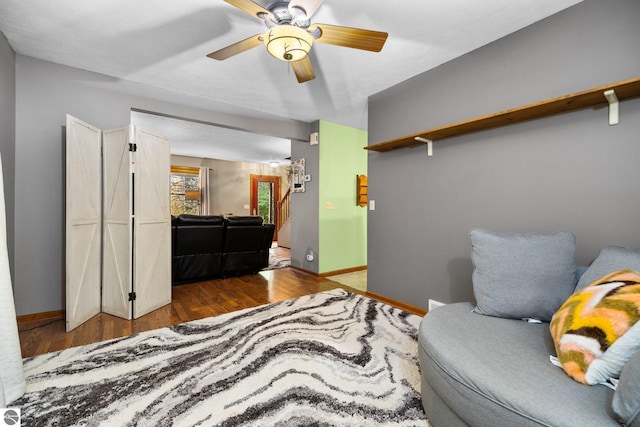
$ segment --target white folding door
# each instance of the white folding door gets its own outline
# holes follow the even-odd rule
[[[102,281],[103,285],[102,298],[102,311],[126,319],[132,319],[132,306],[129,295],[132,291],[132,219],[132,196],[131,175],[133,171],[129,140],[130,125],[116,129],[103,131],[103,252]]]
[[[67,116],[67,330],[71,330],[101,311],[127,319],[136,318],[171,302],[171,253],[169,187],[169,139],[147,130],[128,126],[103,132],[75,118]],[[87,167],[70,171],[69,165],[76,165],[82,163]],[[91,198],[90,208],[77,206]],[[102,236],[88,233],[96,228],[102,231]],[[84,191],[92,188],[91,197]],[[90,141],[87,134],[93,135]]]
[[[101,230],[101,190],[100,165],[101,130],[67,115],[66,126],[66,252],[66,330],[71,330],[100,312]]]
[[[145,129],[135,128],[135,151],[134,208],[133,247],[135,298],[133,317],[137,318],[171,302],[171,224],[170,201],[170,153],[169,140]],[[163,287],[157,284],[164,283]]]

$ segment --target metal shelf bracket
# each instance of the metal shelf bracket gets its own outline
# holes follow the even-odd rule
[[[426,144],[427,146],[427,155],[428,157],[432,157],[433,155],[433,141],[420,137],[415,137],[415,140]]]
[[[609,104],[609,124],[610,126],[619,124],[619,101],[614,89],[604,91],[604,95],[607,100]]]

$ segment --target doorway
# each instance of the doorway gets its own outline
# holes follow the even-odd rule
[[[251,185],[250,192],[250,211],[252,215],[260,215],[265,223],[277,224],[278,217],[277,204],[280,200],[281,176],[259,175],[250,174],[250,178]],[[277,227],[274,233],[273,241],[277,241],[277,236],[278,232]]]

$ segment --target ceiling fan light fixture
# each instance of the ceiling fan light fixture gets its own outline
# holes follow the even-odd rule
[[[292,25],[280,25],[272,28],[265,34],[264,43],[269,53],[276,58],[288,62],[298,61],[307,57],[313,43],[313,36],[303,29]]]

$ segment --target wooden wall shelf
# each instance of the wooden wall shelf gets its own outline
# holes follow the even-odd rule
[[[356,175],[356,206],[366,207],[368,202],[368,180],[366,175]]]
[[[594,106],[609,104],[603,93],[608,90],[614,90],[618,100],[640,96],[640,76],[631,79],[559,97],[472,119],[447,125],[391,140],[366,146],[365,149],[380,152],[384,152],[411,146],[423,145],[424,142],[416,141],[417,137],[427,140],[435,141],[478,131],[490,129],[516,123]]]

